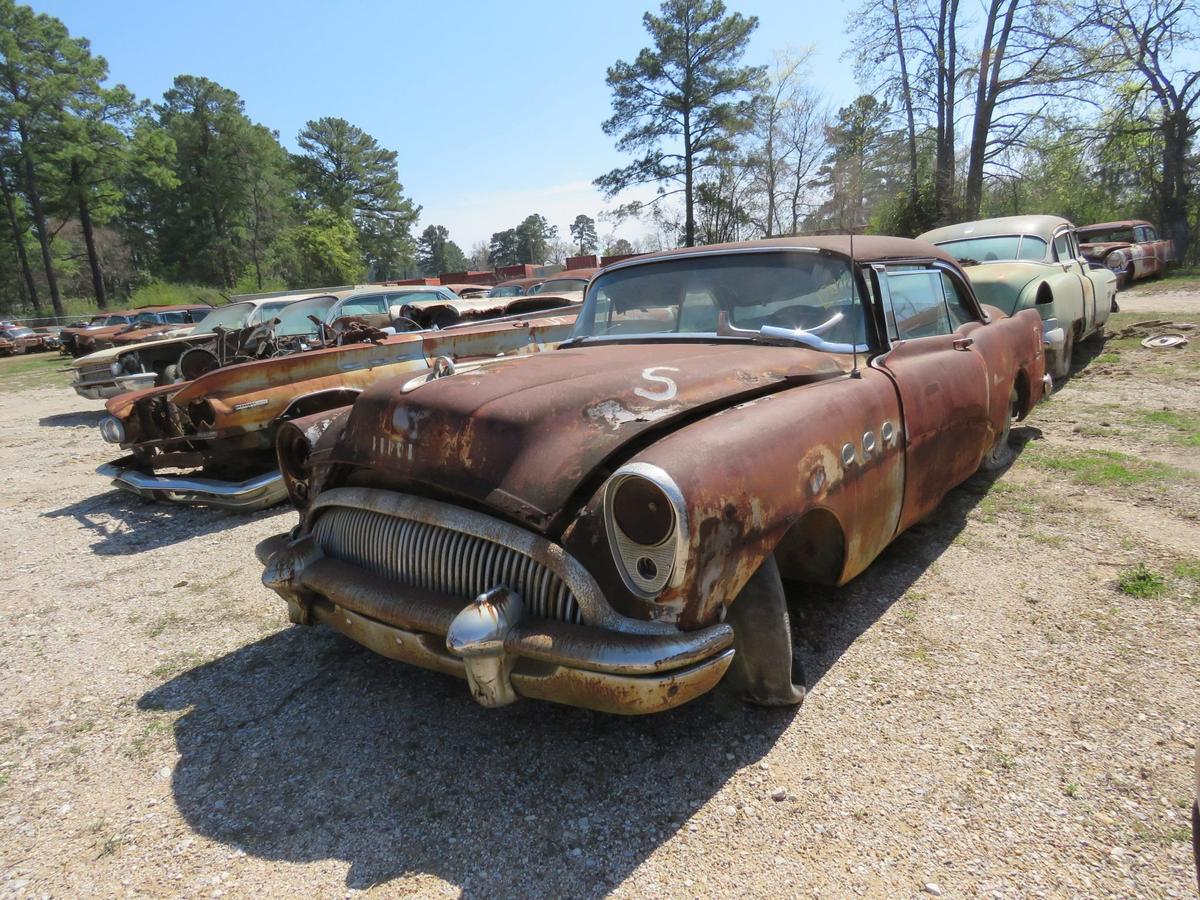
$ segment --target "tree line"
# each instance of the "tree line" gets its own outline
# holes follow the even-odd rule
[[[237,93],[202,76],[179,75],[157,103],[135,97],[125,86],[110,84],[107,62],[56,19],[10,0],[0,2],[0,307],[63,313],[63,298],[91,294],[100,308],[152,282],[185,283],[238,292],[408,277],[524,263],[562,263],[571,255],[627,253],[683,245],[818,231],[865,230],[911,236],[936,225],[986,216],[1048,211],[1084,223],[1128,216],[1155,220],[1189,262],[1197,259],[1200,200],[1196,197],[1200,16],[1195,0],[984,0],[981,6],[954,0],[860,0],[848,18],[859,97],[835,110],[813,85],[811,50],[780,52],[769,66],[746,66],[743,57],[759,22],[714,0],[669,0],[643,18],[650,46],[608,68],[613,110],[602,128],[632,160],[595,180],[610,199],[638,187],[653,186],[652,200],[622,204],[594,219],[581,213],[563,233],[538,212],[464,251],[439,224],[412,234],[420,212],[399,181],[395,153],[343,118],[325,117],[306,122],[289,153],[273,130],[250,120]],[[634,243],[598,231],[637,216],[647,234]]]
[[[1154,219],[1185,260],[1196,262],[1200,207],[1195,188],[1200,161],[1192,143],[1200,124],[1200,7],[1192,0],[986,0],[979,6],[954,0],[861,0],[847,20],[861,96],[835,111],[810,84],[811,50],[781,54],[771,66],[744,66],[743,58],[758,19],[727,10],[721,0],[668,0],[642,20],[652,42],[631,61],[617,61],[606,73],[614,112],[602,127],[634,161],[598,177],[595,183],[611,198],[638,186],[654,186],[654,199],[617,207],[615,217],[637,216],[652,226],[660,243],[688,245],[804,232],[861,230],[911,236],[938,225],[998,215],[1058,213],[1080,224],[1129,217]]]

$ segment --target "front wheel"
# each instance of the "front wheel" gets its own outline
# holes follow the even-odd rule
[[[733,627],[735,655],[723,681],[726,686],[747,702],[768,706],[800,705],[805,697],[805,680],[802,666],[794,657],[790,619],[778,567],[773,557],[768,557],[749,580],[729,608],[725,621]]]

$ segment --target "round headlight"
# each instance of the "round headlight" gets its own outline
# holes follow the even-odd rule
[[[122,423],[117,419],[110,416],[106,416],[100,421],[98,426],[102,436],[105,441],[110,443],[119,444],[123,442],[125,438],[125,430]]]
[[[1124,256],[1122,252],[1118,250],[1114,250],[1109,253],[1106,258],[1106,265],[1110,268],[1122,268],[1124,265]]]
[[[115,360],[109,367],[111,372],[115,377],[121,374],[123,369],[123,365],[120,360]]]
[[[674,512],[668,498],[658,485],[639,477],[628,477],[621,482],[614,493],[612,503],[612,513],[615,523],[630,540],[637,544],[650,547],[659,545],[671,536],[675,522]]]

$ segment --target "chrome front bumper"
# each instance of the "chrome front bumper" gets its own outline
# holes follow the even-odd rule
[[[268,508],[286,500],[286,488],[278,471],[274,471],[240,482],[227,482],[215,479],[188,476],[148,474],[129,465],[130,457],[98,467],[97,473],[113,480],[113,485],[147,499],[184,504],[204,505],[229,510],[247,512]]]
[[[611,609],[581,566],[555,546],[532,534],[482,515],[456,510],[486,522],[479,526],[493,543],[529,548],[530,556],[570,580],[585,613],[583,624],[528,614],[529,606],[517,592],[500,583],[464,604],[464,598],[437,590],[408,586],[343,560],[327,557],[311,534],[302,534],[270,553],[262,581],[288,603],[290,620],[301,624],[324,623],[381,655],[466,679],[474,700],[493,708],[527,697],[620,714],[643,714],[674,708],[712,689],[724,675],[734,657],[732,627],[721,623],[686,633],[667,623],[627,619]],[[385,493],[360,489],[336,489],[342,498]],[[426,509],[446,505],[407,497]]]
[[[109,399],[134,391],[154,386],[157,378],[156,373],[137,373],[139,374],[120,376],[108,381],[96,382],[77,382],[72,385],[78,395],[92,400]]]

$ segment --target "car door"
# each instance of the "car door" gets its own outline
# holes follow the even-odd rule
[[[1064,276],[1051,278],[1051,287],[1055,302],[1055,314],[1064,328],[1069,327],[1075,322],[1081,322],[1084,334],[1090,329],[1090,324],[1094,319],[1094,291],[1091,306],[1087,303],[1083,284],[1082,271],[1077,261],[1069,228],[1064,226],[1054,233],[1052,251],[1057,264],[1062,270]]]
[[[1094,281],[1089,276],[1089,267],[1079,248],[1078,238],[1074,230],[1066,231],[1067,252],[1071,261],[1070,270],[1078,282],[1082,298],[1084,322],[1083,334],[1089,334],[1096,326],[1100,304],[1096,293]]]
[[[902,531],[929,514],[949,490],[974,473],[991,442],[990,395],[986,364],[975,348],[971,332],[980,326],[977,310],[952,320],[940,267],[924,266],[875,266],[876,280],[884,309],[891,347],[873,362],[893,378],[901,402],[905,456],[904,501],[898,529]]]

